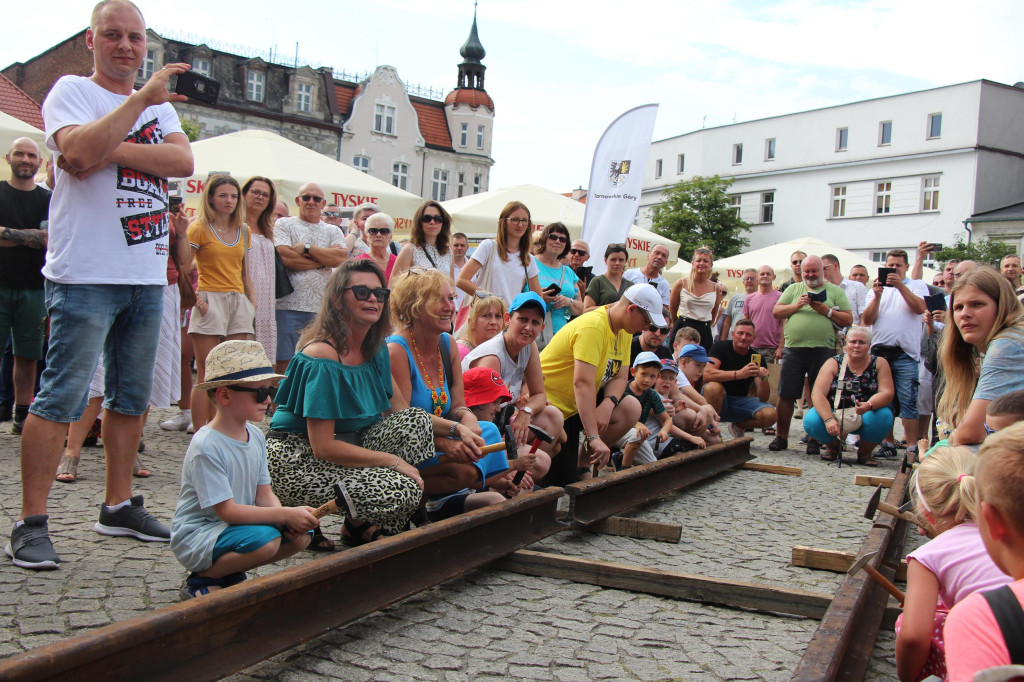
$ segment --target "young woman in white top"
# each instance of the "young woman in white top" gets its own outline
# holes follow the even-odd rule
[[[497,295],[510,305],[515,296],[526,288],[542,296],[549,305],[554,296],[542,294],[538,279],[538,269],[530,253],[532,225],[529,209],[521,202],[513,201],[504,206],[499,218],[497,237],[493,240],[484,240],[476,249],[459,276],[458,287],[470,295],[476,295],[479,290]],[[480,286],[472,280],[481,271]]]
[[[409,243],[403,246],[397,257],[391,276],[396,278],[411,267],[418,267],[437,270],[447,275],[454,282],[454,273],[453,256],[451,248],[451,229],[452,219],[450,215],[437,201],[429,200],[420,206],[414,216]]]
[[[250,229],[252,240],[248,261],[256,306],[255,329],[256,340],[262,344],[268,357],[276,357],[275,276],[276,276],[273,233],[275,219],[276,191],[274,184],[269,178],[257,176],[248,180],[242,188],[246,214],[246,224]]]
[[[670,297],[670,314],[676,320],[672,332],[673,338],[677,330],[685,325],[700,331],[702,346],[708,351],[713,341],[712,327],[717,319],[723,294],[722,287],[710,279],[713,263],[713,255],[711,249],[699,246],[693,253],[690,275],[677,281],[672,289]]]

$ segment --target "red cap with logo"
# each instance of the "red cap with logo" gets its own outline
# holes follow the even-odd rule
[[[464,390],[466,405],[470,407],[491,403],[497,400],[507,401],[512,399],[512,395],[508,390],[499,374],[491,368],[478,366],[467,370],[463,375]]]

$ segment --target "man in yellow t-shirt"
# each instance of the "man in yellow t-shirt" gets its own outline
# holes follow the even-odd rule
[[[551,484],[562,485],[579,480],[581,468],[584,472],[594,465],[605,466],[611,453],[610,449],[636,422],[640,414],[640,403],[631,396],[623,398],[629,376],[628,371],[632,335],[650,326],[666,327],[661,297],[652,286],[637,285],[628,289],[617,303],[596,309],[572,320],[553,337],[540,356],[548,400],[564,414],[567,440],[562,453],[577,453],[580,430],[584,433],[584,442],[577,459],[567,456],[556,457],[546,480]]]

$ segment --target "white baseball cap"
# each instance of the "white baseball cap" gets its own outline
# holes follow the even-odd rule
[[[663,314],[663,301],[660,294],[654,286],[640,284],[634,284],[624,292],[623,297],[639,308],[645,311],[653,323],[659,327],[664,327],[668,326]]]

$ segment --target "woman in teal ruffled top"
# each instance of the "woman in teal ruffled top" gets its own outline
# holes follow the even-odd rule
[[[341,540],[351,547],[405,530],[422,499],[423,480],[415,465],[435,456],[434,436],[454,436],[467,456],[478,456],[483,440],[462,425],[409,406],[391,377],[389,355],[384,340],[390,325],[384,276],[371,260],[355,260],[344,263],[329,279],[318,315],[300,339],[300,348],[289,364],[276,398],[279,403],[267,438],[268,461],[273,488],[283,504],[301,504],[317,507],[334,498],[333,484],[342,482],[352,508],[338,510],[346,516]]]

